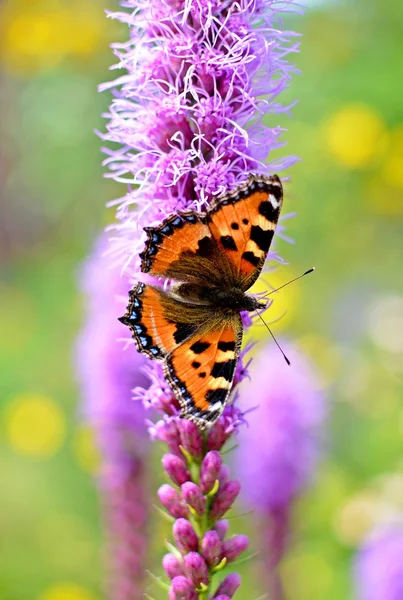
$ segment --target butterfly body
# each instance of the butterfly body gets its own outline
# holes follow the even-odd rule
[[[186,211],[173,214],[156,227],[145,228],[147,239],[145,248],[141,255],[141,271],[175,282],[167,289],[139,282],[129,294],[130,300],[126,313],[120,320],[131,329],[138,350],[153,359],[163,361],[165,376],[181,406],[181,415],[194,421],[202,429],[214,423],[222,412],[230,392],[242,343],[243,327],[240,313],[265,308],[264,304],[246,293],[257,278],[264,264],[276,226],[282,203],[282,186],[277,176],[267,177],[254,175],[244,184],[222,197],[205,213]]]
[[[240,287],[207,286],[184,283],[179,285],[176,289],[178,294],[182,299],[199,304],[204,304],[222,312],[224,314],[236,314],[243,311],[253,311],[259,308],[265,308],[265,304],[257,301],[254,297],[246,295]]]

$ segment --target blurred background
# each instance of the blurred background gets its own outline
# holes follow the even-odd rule
[[[327,391],[328,416],[323,456],[311,487],[295,505],[294,542],[281,566],[288,600],[342,600],[352,598],[351,557],[373,527],[403,514],[403,279],[402,275],[403,231],[403,80],[401,66],[403,47],[403,6],[399,0],[359,0],[348,2],[311,2],[305,16],[288,18],[285,26],[303,33],[302,52],[293,58],[303,75],[295,77],[286,98],[299,100],[290,120],[284,115],[281,124],[288,128],[288,151],[303,158],[292,170],[286,208],[298,215],[287,222],[287,234],[296,241],[294,246],[280,240],[277,248],[290,265],[279,268],[269,282],[277,286],[315,264],[317,273],[285,290],[275,304],[272,316],[286,315],[272,327],[277,335],[295,340],[318,368],[321,386]],[[107,44],[127,37],[125,28],[104,17],[104,0],[1,0],[0,5],[0,51],[1,103],[0,148],[1,205],[0,246],[2,271],[0,316],[1,406],[0,600],[98,600],[102,599],[102,531],[93,477],[98,460],[91,430],[78,418],[80,398],[72,365],[73,345],[83,321],[83,300],[77,287],[78,273],[100,230],[114,217],[104,203],[124,194],[123,187],[102,178],[100,142],[92,131],[103,128],[101,115],[110,101],[109,93],[97,94],[97,85],[113,77],[107,70],[114,60]],[[167,528],[154,517],[151,531],[156,573],[163,550],[160,541]],[[255,575],[252,567],[241,568],[245,583],[239,600],[251,600]],[[153,489],[161,483],[158,458],[149,461]],[[243,517],[236,530],[254,532],[253,518]]]

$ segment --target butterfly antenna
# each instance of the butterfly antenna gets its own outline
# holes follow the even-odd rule
[[[265,326],[268,330],[275,343],[282,354],[288,366],[289,365],[290,367],[290,362],[280,345],[274,335],[270,328],[264,320],[261,314],[256,309],[256,313],[259,317]]]
[[[308,270],[302,274],[284,284],[277,288],[265,294],[264,294],[263,298],[274,293],[289,285],[290,284],[315,271],[315,267],[313,267]]]

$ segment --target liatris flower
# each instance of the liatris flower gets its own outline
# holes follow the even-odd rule
[[[391,526],[373,533],[362,546],[355,560],[354,571],[357,600],[401,600],[403,596],[403,526]]]
[[[131,401],[131,389],[137,385],[146,386],[150,383],[141,370],[146,359],[136,352],[133,345],[124,351],[123,345],[117,341],[121,333],[117,318],[126,302],[127,282],[116,269],[112,269],[103,255],[107,241],[103,239],[98,242],[95,254],[88,260],[81,277],[88,320],[77,345],[76,362],[83,400],[82,411],[84,418],[94,429],[101,454],[101,467],[99,480],[109,543],[108,562],[110,576],[108,597],[112,600],[135,600],[143,597],[144,588],[142,584],[147,546],[146,526],[148,507],[146,500],[146,468],[145,461],[149,444],[144,419],[144,410],[142,404]]]
[[[263,569],[269,578],[270,598],[277,600],[284,598],[277,567],[286,550],[289,534],[289,520],[292,503],[311,480],[319,454],[320,440],[319,432],[324,418],[324,400],[311,366],[295,347],[285,344],[286,354],[291,358],[291,367],[287,366],[276,347],[272,345],[263,348],[251,368],[251,384],[240,393],[245,405],[258,407],[248,414],[248,427],[243,429],[240,436],[240,448],[236,458],[237,472],[242,482],[245,498],[262,518],[260,527],[264,524],[263,541]]]
[[[164,468],[173,485],[163,484],[158,491],[159,498],[173,522],[172,532],[174,552],[164,555],[163,564],[166,575],[171,581],[169,598],[183,598],[188,599],[201,597],[216,598],[224,594],[231,599],[240,583],[239,578],[236,574],[229,575],[214,592],[213,577],[226,565],[235,561],[248,547],[248,538],[242,534],[225,539],[229,524],[221,518],[230,509],[239,493],[240,487],[238,482],[228,480],[229,473],[223,462],[218,450],[209,450],[209,436],[201,433],[194,423],[174,417],[170,419],[170,426],[176,428],[178,439],[178,448],[181,454],[166,454],[162,460]],[[197,458],[186,450],[184,446],[203,449]]]
[[[283,12],[298,10],[293,1],[245,0],[235,3],[200,0],[165,2],[158,0],[125,0],[121,5],[133,10],[131,14],[122,11],[109,14],[130,26],[130,41],[114,45],[119,67],[127,71],[114,82],[100,89],[113,88],[114,99],[106,116],[109,120],[104,139],[117,144],[117,148],[105,150],[111,177],[130,186],[127,196],[116,201],[118,223],[115,227],[113,247],[116,262],[135,280],[144,239],[138,239],[138,230],[159,222],[169,214],[183,208],[205,210],[218,195],[245,181],[251,171],[259,173],[282,171],[296,160],[292,157],[265,164],[271,151],[280,147],[282,130],[274,114],[288,110],[274,100],[287,85],[294,70],[285,57],[297,49],[292,32],[282,30],[281,17]],[[173,522],[174,551],[164,558],[164,570],[171,581],[169,599],[217,598],[224,600],[232,598],[240,583],[238,574],[229,574],[216,589],[212,577],[228,562],[234,561],[248,544],[244,536],[225,539],[227,525],[223,518],[240,492],[239,482],[232,480],[220,454],[222,447],[245,419],[236,404],[229,405],[215,425],[203,435],[194,424],[178,418],[179,406],[163,376],[161,366],[152,364],[146,368],[152,382],[147,391],[138,386],[134,396],[162,415],[162,419],[148,428],[152,437],[166,443],[170,453],[163,458],[163,466],[173,485],[165,484],[158,490],[159,499]],[[246,376],[247,368],[240,364],[236,376],[237,384]],[[262,124],[265,114],[272,122],[272,128]]]
[[[121,4],[132,9],[133,13],[118,12],[109,14],[130,26],[130,41],[112,46],[119,61],[116,67],[128,71],[112,83],[102,85],[101,89],[114,88],[114,99],[106,116],[109,121],[104,139],[119,144],[119,149],[104,149],[108,156],[105,163],[111,171],[109,177],[132,186],[126,196],[115,202],[119,223],[114,248],[124,266],[132,265],[132,276],[138,267],[138,255],[143,245],[137,234],[142,226],[160,222],[164,216],[183,208],[205,208],[218,195],[246,180],[250,172],[278,172],[288,167],[296,160],[292,156],[268,164],[264,162],[271,151],[283,145],[280,138],[284,130],[276,124],[275,114],[288,110],[276,101],[277,95],[286,88],[295,69],[285,58],[289,53],[297,50],[297,43],[289,43],[297,34],[282,30],[281,19],[284,12],[298,10],[298,5],[291,0],[279,3],[275,0],[242,0],[234,4],[202,0],[191,0],[165,3],[158,0],[127,0]],[[262,124],[264,115],[273,123],[272,127]]]

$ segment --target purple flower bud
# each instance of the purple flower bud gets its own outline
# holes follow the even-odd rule
[[[196,588],[200,587],[201,583],[207,585],[209,581],[209,572],[206,563],[200,554],[196,552],[191,552],[184,557],[184,564],[185,572],[188,578],[192,581]]]
[[[221,519],[223,520],[219,520],[214,526],[214,529],[218,534],[221,540],[224,540],[229,528],[229,524],[228,520],[224,519]]]
[[[206,507],[206,500],[201,491],[199,487],[195,484],[191,482],[187,482],[182,485],[181,489],[183,498],[186,503],[194,509],[199,516],[201,516],[205,513]]]
[[[240,483],[237,481],[229,481],[222,486],[218,491],[214,499],[211,509],[210,514],[210,518],[215,521],[221,518],[231,507],[238,495],[240,491]]]
[[[181,562],[174,554],[169,553],[164,555],[162,562],[163,567],[167,575],[171,580],[178,576],[184,575],[183,566]]]
[[[188,513],[187,507],[183,501],[178,491],[171,486],[167,484],[163,484],[157,492],[161,503],[166,509],[170,515],[177,519],[181,517],[186,517]]]
[[[209,567],[211,568],[216,566],[220,562],[222,553],[222,543],[219,535],[215,530],[211,530],[206,532],[202,540],[201,545],[201,552]]]
[[[180,431],[181,443],[183,447],[191,456],[197,460],[201,460],[203,452],[203,438],[201,433],[197,426],[192,422],[183,418],[180,425]]]
[[[220,453],[217,451],[211,451],[206,454],[203,460],[201,467],[200,476],[200,486],[204,494],[206,494],[210,492],[219,476],[221,470],[222,464],[222,459]]]
[[[230,598],[233,598],[234,594],[241,584],[241,580],[240,576],[236,573],[232,573],[227,575],[220,584],[214,596],[214,599],[220,598],[220,594],[225,595]]]
[[[227,431],[226,423],[224,420],[220,419],[210,430],[208,434],[207,445],[208,450],[217,451],[221,450],[221,449],[227,440],[230,434]]]
[[[176,545],[179,550],[186,552],[197,551],[199,542],[198,537],[191,524],[188,520],[183,518],[179,518],[173,525],[173,534]]]
[[[220,471],[219,478],[219,480],[220,488],[230,480],[230,470],[228,466],[223,464]]]
[[[183,456],[179,446],[180,444],[180,437],[176,421],[174,418],[169,420],[161,421],[153,428],[154,433],[153,435],[161,441],[167,444],[171,453],[175,454],[181,457]]]
[[[230,600],[229,596],[228,596],[225,594],[220,594],[219,596],[215,596],[214,599],[215,600]]]
[[[229,539],[224,542],[222,548],[222,556],[226,558],[228,563],[233,561],[237,559],[239,555],[247,549],[249,545],[249,538],[245,535],[234,535]]]
[[[178,576],[173,579],[171,583],[171,587],[168,593],[169,600],[197,600],[198,596],[191,581],[183,576]]]
[[[162,459],[162,464],[164,469],[171,479],[176,485],[180,486],[191,479],[191,476],[187,468],[185,461],[181,458],[173,454],[165,454]]]

